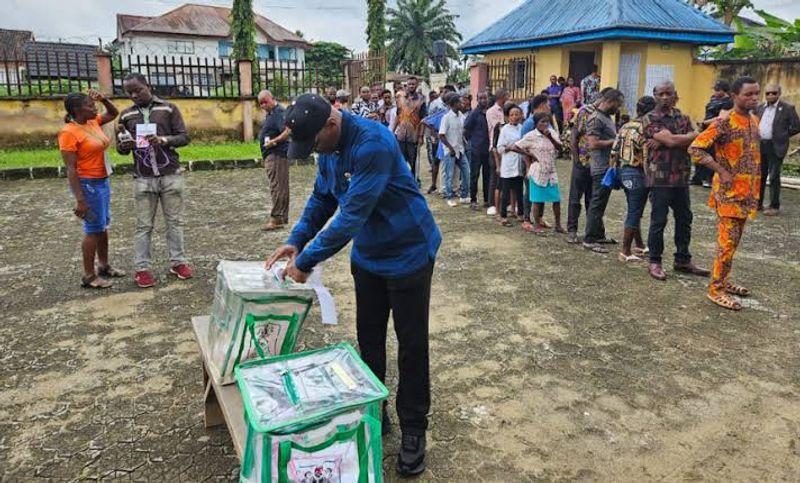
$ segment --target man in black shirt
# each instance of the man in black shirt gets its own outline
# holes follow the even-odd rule
[[[266,115],[259,134],[259,141],[269,183],[272,205],[270,218],[262,229],[266,231],[278,230],[288,224],[289,196],[289,165],[287,157],[288,143],[288,131],[285,126],[285,109],[275,100],[270,91],[262,90],[258,96],[258,101],[261,108],[265,110]]]
[[[478,208],[477,202],[478,180],[482,176],[483,207],[488,208],[490,199],[489,184],[492,171],[489,149],[490,144],[488,126],[486,118],[486,111],[488,107],[488,97],[486,91],[482,91],[477,94],[477,107],[470,112],[464,123],[464,138],[468,141],[469,159],[471,163],[470,202],[470,208],[475,212]]]
[[[733,109],[733,102],[730,95],[730,83],[724,80],[718,80],[713,87],[714,92],[706,106],[704,120],[699,126],[704,129],[721,114],[720,113],[724,110],[728,111]],[[701,165],[696,165],[694,173],[690,183],[693,185],[702,185],[710,188],[714,172],[710,169]]]

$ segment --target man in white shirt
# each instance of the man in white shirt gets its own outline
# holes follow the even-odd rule
[[[469,193],[470,167],[466,154],[463,136],[463,126],[465,117],[461,110],[461,99],[459,95],[454,93],[447,93],[444,101],[451,110],[444,116],[440,124],[439,135],[440,141],[445,145],[444,168],[444,195],[449,206],[453,207],[458,205],[452,185],[454,168],[457,164],[460,173],[460,203],[469,203]]]
[[[770,84],[765,87],[765,102],[758,106],[756,113],[760,118],[759,131],[761,142],[760,146],[761,156],[761,187],[759,199],[759,210],[763,209],[767,179],[769,176],[770,182],[770,205],[764,212],[765,217],[779,215],[780,206],[781,172],[783,161],[788,151],[789,139],[800,132],[800,119],[794,106],[781,100],[781,86],[774,84]]]

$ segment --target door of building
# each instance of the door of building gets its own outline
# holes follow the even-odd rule
[[[580,85],[581,80],[592,72],[593,69],[596,64],[595,59],[595,53],[592,52],[570,51],[569,66],[569,76],[575,80],[576,85]]]

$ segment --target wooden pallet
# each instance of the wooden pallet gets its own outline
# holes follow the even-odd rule
[[[208,371],[209,349],[207,343],[207,336],[210,320],[209,316],[192,317],[192,326],[196,340],[199,346],[203,361],[203,382],[205,387],[204,402],[204,421],[207,428],[219,426],[225,424],[231,437],[238,457],[242,461],[247,433],[245,423],[242,399],[237,384],[231,384],[222,386],[215,383]]]

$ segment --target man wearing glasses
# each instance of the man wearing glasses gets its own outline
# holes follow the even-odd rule
[[[790,137],[800,133],[800,120],[794,106],[780,99],[781,93],[781,86],[774,84],[766,85],[765,94],[765,102],[759,105],[755,114],[760,118],[759,131],[761,141],[760,145],[761,157],[761,180],[758,210],[763,210],[767,180],[768,176],[770,180],[770,190],[769,207],[762,213],[766,216],[775,216],[780,213],[781,170],[784,159],[788,151]]]
[[[289,198],[289,164],[287,159],[289,130],[285,126],[285,109],[275,99],[269,90],[262,90],[258,95],[259,106],[267,113],[259,134],[259,142],[269,183],[272,206],[270,217],[262,230],[267,231],[273,231],[283,228],[288,222]]]

